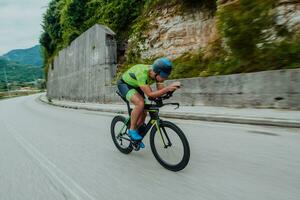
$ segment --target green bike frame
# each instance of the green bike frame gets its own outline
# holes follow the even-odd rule
[[[149,112],[150,116],[150,119],[147,124],[145,130],[145,135],[147,134],[149,130],[151,130],[154,125],[158,131],[161,138],[162,144],[166,147],[168,146],[165,141],[165,139],[161,130],[160,126],[161,118],[160,120],[158,114],[159,110],[157,109],[148,109],[150,110],[145,109]],[[118,134],[117,137],[118,138],[122,137],[125,133],[126,135],[126,131],[129,127],[130,117],[127,117],[122,128],[121,129]],[[163,127],[163,130],[164,134],[168,141],[170,141],[169,140],[168,136],[166,132]],[[126,126],[126,130],[124,132],[124,129]]]

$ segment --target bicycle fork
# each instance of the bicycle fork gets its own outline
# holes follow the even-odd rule
[[[164,146],[164,148],[167,148],[172,146],[172,144],[164,127],[162,127],[163,132],[162,134],[162,132],[159,124],[160,122],[160,120],[156,120],[155,123],[156,128],[158,131],[160,135],[162,142],[162,143]],[[168,143],[167,145],[165,139],[166,138]],[[165,135],[165,138],[164,138],[163,134]]]

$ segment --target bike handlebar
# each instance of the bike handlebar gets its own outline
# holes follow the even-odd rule
[[[154,101],[155,102],[157,106],[161,107],[167,105],[175,105],[178,106],[174,109],[178,109],[180,105],[179,103],[163,103],[163,99],[164,100],[168,99],[172,97],[174,92],[176,91],[174,90],[175,91],[170,91],[160,97],[154,98],[149,97],[148,99],[151,101]],[[180,88],[179,86],[178,88]]]

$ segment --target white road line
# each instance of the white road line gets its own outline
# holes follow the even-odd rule
[[[19,144],[39,163],[41,167],[45,169],[49,176],[57,182],[71,194],[75,199],[82,200],[97,200],[93,197],[85,190],[71,178],[68,176],[61,170],[52,162],[48,159],[41,153],[31,144],[24,139],[18,132],[15,128],[3,120],[2,120],[4,124],[14,137]]]

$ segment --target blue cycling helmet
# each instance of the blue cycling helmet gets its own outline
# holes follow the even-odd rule
[[[158,74],[163,78],[169,78],[167,77],[171,74],[172,68],[172,62],[168,59],[163,57],[161,58],[160,58],[156,60],[155,61],[152,66],[153,67],[153,71],[157,74]]]

